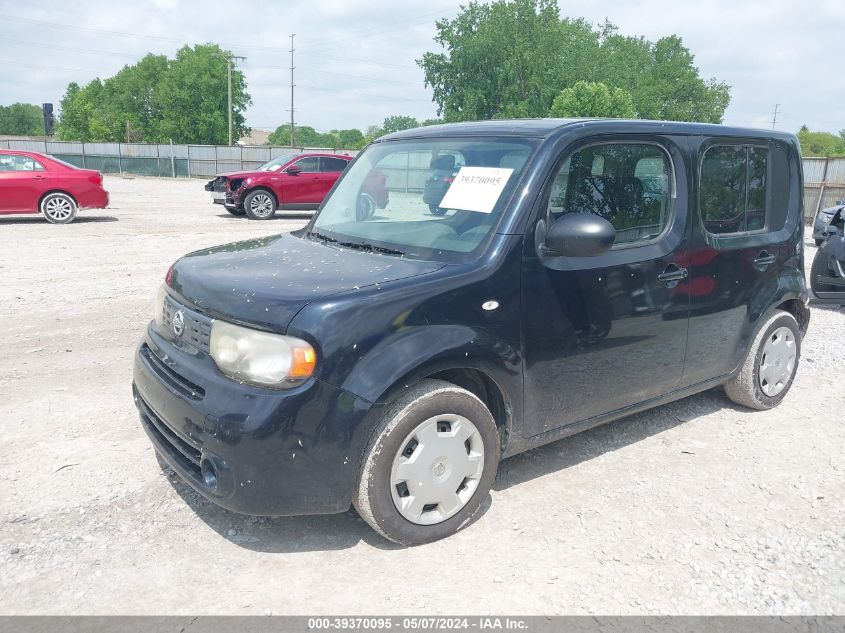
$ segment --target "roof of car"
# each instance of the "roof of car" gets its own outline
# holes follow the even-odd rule
[[[592,127],[601,128],[603,132],[650,132],[714,136],[739,136],[788,140],[794,139],[794,135],[772,130],[734,127],[717,124],[643,120],[579,118],[566,119],[558,118],[538,118],[531,119],[493,120],[444,124],[415,128],[394,133],[381,137],[379,141],[409,138],[429,138],[457,136],[512,136],[541,138],[549,136],[559,131],[580,127]]]
[[[44,157],[48,156],[41,152],[32,151],[26,150],[17,150],[4,148],[0,147],[0,153],[4,154],[19,155],[34,155]]]

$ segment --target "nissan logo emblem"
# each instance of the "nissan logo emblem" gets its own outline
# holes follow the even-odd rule
[[[184,330],[185,323],[185,319],[182,310],[177,310],[174,315],[172,319],[171,327],[173,332],[177,337],[181,336]]]

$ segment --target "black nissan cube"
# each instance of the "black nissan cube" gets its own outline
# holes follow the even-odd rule
[[[489,493],[500,459],[627,415],[721,385],[731,400],[759,410],[777,406],[792,386],[809,317],[803,262],[802,170],[797,139],[791,134],[711,125],[644,121],[543,119],[452,124],[405,131],[380,138],[358,155],[305,228],[292,233],[220,246],[188,254],[172,266],[159,293],[154,316],[135,357],[133,391],[143,426],[161,457],[196,490],[226,509],[257,515],[336,513],[354,508],[380,534],[402,544],[418,544],[449,536],[470,523]],[[358,213],[368,176],[375,170],[387,176],[391,202],[371,215]],[[424,198],[426,184],[445,156],[457,169],[435,206]]]

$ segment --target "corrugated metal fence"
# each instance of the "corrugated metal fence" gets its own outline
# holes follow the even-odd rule
[[[845,158],[803,158],[804,180],[804,199],[805,213],[808,218],[813,218],[819,209],[834,206],[839,200],[845,200]]]
[[[0,139],[0,148],[4,148],[45,153],[79,167],[98,170],[103,173],[125,173],[146,176],[179,177],[210,177],[222,172],[251,170],[279,156],[310,151],[319,151],[354,155],[354,151],[338,150],[331,148],[298,148],[262,146],[224,146],[128,143],[87,143],[60,141],[9,139]]]

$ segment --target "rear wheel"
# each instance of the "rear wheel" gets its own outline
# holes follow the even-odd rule
[[[797,371],[800,356],[801,334],[799,326],[794,316],[786,311],[778,310],[766,321],[755,338],[740,372],[731,380],[724,385],[728,397],[734,402],[754,409],[763,410],[772,408],[780,403],[789,391]]]
[[[245,215],[245,210],[241,208],[234,206],[230,206],[226,205],[225,208],[231,215],[241,217]]]
[[[40,207],[41,212],[50,223],[59,224],[63,224],[70,223],[76,216],[78,209],[77,205],[73,198],[67,194],[57,192],[46,195],[41,202]]]
[[[244,199],[244,209],[246,214],[250,219],[259,220],[266,220],[272,218],[276,211],[276,202],[274,198],[268,191],[259,189],[248,193]]]
[[[391,405],[365,452],[354,504],[360,515],[378,532],[392,541],[406,545],[417,545],[450,536],[467,525],[478,512],[495,478],[500,450],[498,429],[487,407],[472,393],[448,382],[436,380],[424,380],[409,390]]]

